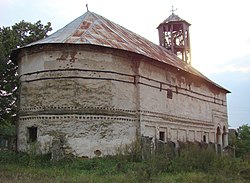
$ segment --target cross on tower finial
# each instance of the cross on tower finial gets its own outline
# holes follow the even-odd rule
[[[173,15],[176,10],[177,12],[177,7],[175,10],[173,5],[171,10],[170,10],[172,13]]]
[[[86,4],[87,11],[89,11],[88,6],[88,4]]]

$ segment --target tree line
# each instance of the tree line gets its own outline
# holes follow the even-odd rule
[[[17,107],[16,103],[17,99],[18,83],[18,77],[17,70],[18,66],[10,59],[10,55],[12,50],[22,47],[30,43],[44,38],[48,36],[48,32],[52,30],[51,23],[49,22],[45,25],[42,24],[40,20],[34,23],[27,22],[23,20],[18,23],[16,23],[12,26],[6,27],[0,27],[0,135],[13,135],[15,132],[15,124],[17,113]]]

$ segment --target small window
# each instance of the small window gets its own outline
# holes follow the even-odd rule
[[[206,142],[206,135],[203,135],[203,142]]]
[[[37,127],[31,126],[33,127],[28,127],[28,133],[29,137],[28,142],[36,142],[37,140]]]
[[[165,141],[165,132],[161,131],[159,133],[159,140],[164,141]]]
[[[172,99],[173,95],[173,93],[171,89],[167,89],[167,98]]]

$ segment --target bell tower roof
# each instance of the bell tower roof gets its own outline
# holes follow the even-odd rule
[[[169,16],[169,17],[162,22],[163,23],[178,22],[185,22],[189,25],[192,25],[186,21],[185,20],[181,18],[177,15],[173,13]]]

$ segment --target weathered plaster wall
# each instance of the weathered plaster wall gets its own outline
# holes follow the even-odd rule
[[[138,125],[135,115],[136,102],[135,101],[135,92],[134,77],[131,75],[133,66],[131,62],[117,55],[110,53],[90,51],[82,48],[73,54],[74,47],[61,51],[54,49],[54,50],[35,53],[24,52],[19,64],[19,72],[21,84],[20,89],[20,115],[18,133],[18,149],[21,151],[27,151],[29,147],[28,139],[29,137],[28,127],[37,127],[38,131],[37,147],[41,153],[46,153],[50,151],[54,140],[58,139],[63,141],[63,148],[66,153],[78,156],[85,156],[94,157],[96,151],[106,154],[114,153],[118,147],[132,142],[135,138],[137,132],[136,129]]]
[[[227,128],[226,93],[200,79],[183,72],[177,69],[137,55],[99,47],[70,45],[49,45],[42,47],[27,48],[21,51],[19,62],[20,90],[20,107],[18,129],[18,151],[28,151],[30,144],[28,127],[37,127],[37,140],[36,144],[39,152],[44,153],[50,152],[56,140],[62,143],[61,149],[67,154],[92,157],[98,155],[115,153],[119,146],[131,143],[138,134],[160,139],[159,132],[164,132],[164,141],[199,141],[214,142],[218,141],[217,132],[217,126],[222,131],[223,127]]]
[[[181,141],[197,141],[216,142],[216,130],[219,125],[221,130],[225,125],[226,131],[228,130],[226,100],[226,93],[210,86],[209,84],[194,77],[188,75],[175,68],[161,66],[155,64],[153,65],[146,61],[141,61],[140,64],[139,70],[140,80],[140,98],[141,122],[142,134],[145,136],[150,136],[159,139],[159,133],[160,131],[165,133],[165,141],[169,140],[174,141],[180,140]],[[168,98],[167,94],[170,90],[172,93],[172,98]]]

